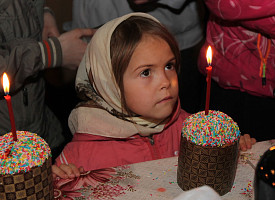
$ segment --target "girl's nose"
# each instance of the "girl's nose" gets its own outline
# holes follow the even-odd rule
[[[168,89],[171,85],[171,81],[168,75],[167,75],[165,72],[161,74],[160,79],[160,88],[163,89]]]

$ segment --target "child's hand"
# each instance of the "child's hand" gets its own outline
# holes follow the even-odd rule
[[[57,165],[52,165],[52,169],[54,181],[57,177],[63,178],[63,179],[79,177],[80,175],[84,170],[82,167],[78,168],[73,164],[62,164],[58,167]]]
[[[251,138],[249,134],[244,134],[244,135],[240,137],[239,146],[239,147],[242,151],[246,151],[247,149],[251,149],[253,144],[257,143],[256,142],[256,139],[255,138]]]

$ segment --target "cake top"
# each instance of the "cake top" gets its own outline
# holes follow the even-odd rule
[[[29,171],[33,167],[38,166],[42,166],[46,159],[51,155],[51,151],[47,143],[41,137],[36,134],[25,131],[17,131],[17,141],[13,142],[12,132],[8,133],[0,137],[0,175],[12,174]]]
[[[198,145],[205,146],[222,146],[226,144],[231,144],[238,140],[240,136],[240,131],[237,123],[233,121],[233,119],[224,113],[217,111],[210,110],[207,116],[204,111],[196,113],[190,116],[184,121],[182,131],[182,136],[187,138],[187,140],[192,142]]]

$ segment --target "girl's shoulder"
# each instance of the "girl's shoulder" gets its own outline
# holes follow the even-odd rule
[[[191,115],[191,114],[182,109],[180,109],[180,112],[179,117],[181,117],[181,119],[185,120],[185,119]]]

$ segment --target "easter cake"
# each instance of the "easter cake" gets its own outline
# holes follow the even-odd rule
[[[25,131],[17,131],[17,140],[13,141],[12,133],[8,133],[0,137],[0,199],[3,200],[30,200],[47,199],[51,200],[54,199],[53,194],[53,184],[51,166],[51,151],[47,143],[41,137],[36,134]]]
[[[204,111],[193,114],[186,119],[183,124],[182,133],[178,163],[177,178],[178,184],[183,190],[187,190],[201,186],[206,185],[210,186],[222,196],[231,190],[234,180],[236,171],[238,154],[238,148],[240,136],[240,131],[238,126],[234,120],[223,112],[210,110],[207,116]]]

